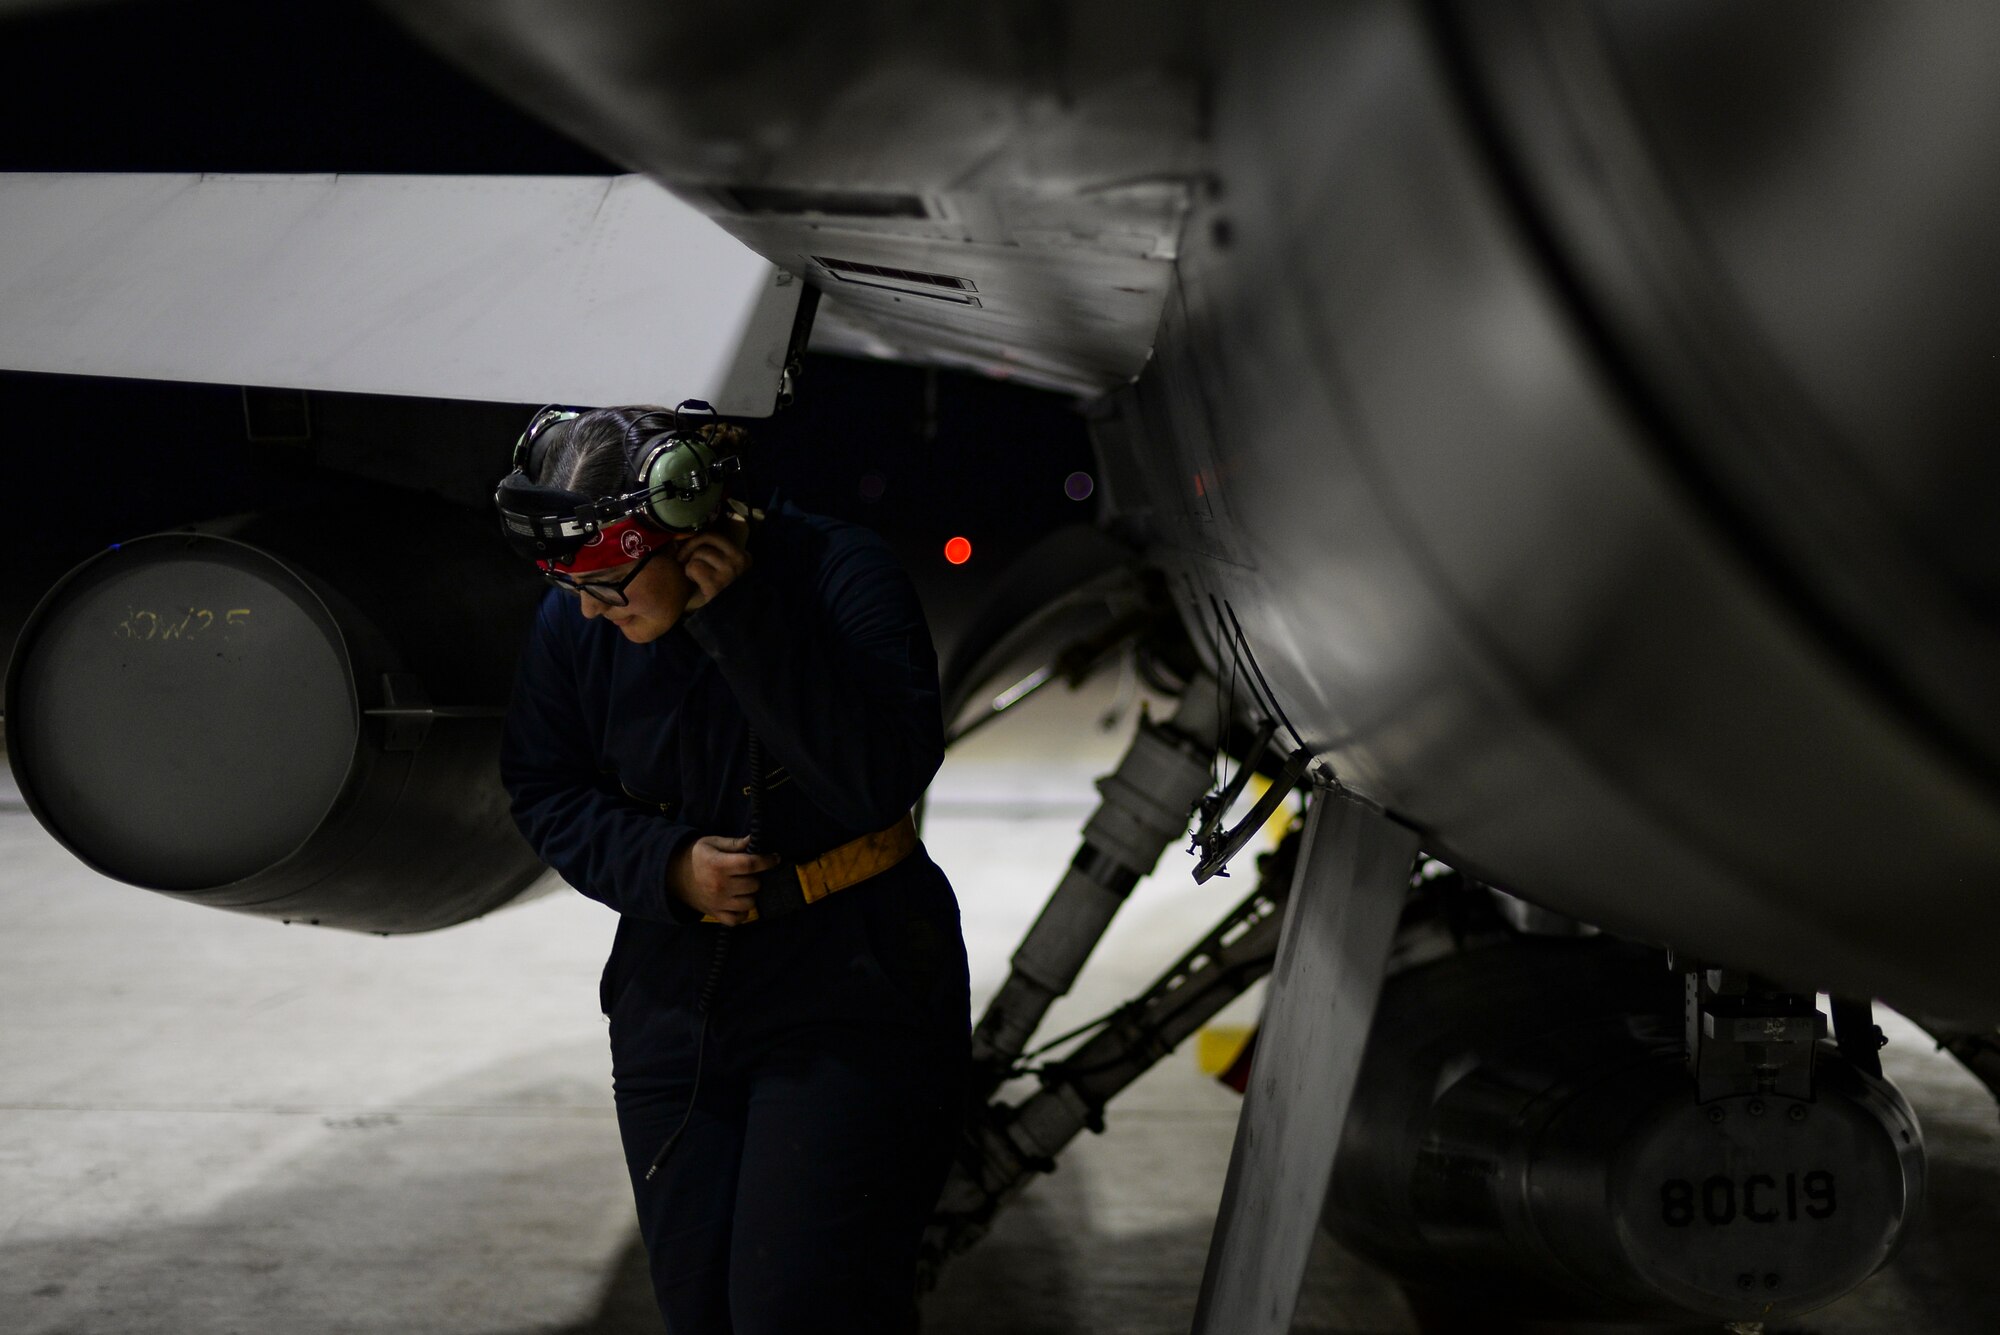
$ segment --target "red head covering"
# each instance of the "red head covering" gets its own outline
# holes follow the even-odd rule
[[[675,541],[675,534],[642,523],[635,517],[627,517],[604,527],[587,539],[583,546],[567,560],[536,562],[544,569],[574,575],[603,570],[635,561],[651,551]]]

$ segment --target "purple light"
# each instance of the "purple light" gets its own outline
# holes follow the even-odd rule
[[[862,475],[858,483],[858,492],[862,499],[872,502],[879,501],[886,492],[886,479],[880,473],[870,472]]]
[[[1094,480],[1088,472],[1077,471],[1070,474],[1065,481],[1064,488],[1066,495],[1073,501],[1083,501],[1092,495],[1094,490]]]

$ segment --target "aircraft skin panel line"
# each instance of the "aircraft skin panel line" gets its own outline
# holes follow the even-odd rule
[[[1290,1328],[1405,897],[1418,835],[1382,814],[1328,791],[1313,799],[1259,1032],[1257,1055],[1239,1122],[1193,1326],[1194,1335],[1284,1335]]]
[[[1127,384],[1145,368],[1189,204],[1209,179],[1203,73],[1208,42],[1199,5],[1111,0],[1039,11],[983,2],[919,11],[873,0],[837,8],[793,3],[708,9],[607,0],[535,0],[498,8],[472,0],[391,0],[382,7],[416,36],[520,106],[667,187],[751,248],[825,291],[813,338],[817,350],[946,366],[1083,396]],[[857,265],[943,277],[945,285],[863,276]]]
[[[800,286],[785,274],[778,319],[758,307],[779,284],[773,266],[643,176],[563,178],[118,173],[0,173],[0,310],[0,366],[11,370],[493,401],[640,402],[706,397],[725,413],[768,415]],[[771,346],[740,347],[746,329]]]

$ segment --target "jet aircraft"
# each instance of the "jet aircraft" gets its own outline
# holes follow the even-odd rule
[[[1194,823],[1202,874],[1220,872],[1288,790],[1304,789],[1309,816],[1243,900],[1219,893],[1217,928],[1030,1099],[978,1112],[932,1236],[942,1266],[1151,1059],[1264,970],[1273,978],[1195,1330],[1285,1330],[1313,1231],[1324,1225],[1410,1283],[1591,1318],[1753,1322],[1793,1317],[1850,1291],[1890,1256],[1921,1204],[1926,1161],[1913,1114],[1876,1059],[1875,1000],[1911,1014],[2000,1092],[2000,990],[1989,960],[2000,918],[2000,480],[1989,444],[2000,418],[2000,163],[2000,11],[1969,1],[1918,6],[1442,0],[1258,3],[670,6],[643,0],[383,0],[383,9],[444,57],[630,174],[581,188],[520,178],[5,179],[6,246],[40,237],[32,266],[0,265],[11,367],[438,399],[524,401],[597,363],[587,330],[632,356],[597,393],[614,398],[674,334],[642,308],[592,323],[598,249],[636,266],[693,243],[685,212],[762,259],[740,286],[735,357],[687,369],[744,414],[769,410],[802,346],[1001,378],[1074,397],[1090,422],[1104,522],[1029,552],[952,655],[957,727],[984,726],[1024,692],[1128,654],[1179,707],[1141,731],[975,1040],[995,1090],[1136,880]],[[8,679],[9,754],[36,814],[83,858],[119,877],[196,902],[374,932],[437,928],[509,902],[536,878],[489,771],[502,647],[441,648],[320,527],[275,515],[108,552],[75,571],[22,631]],[[187,340],[189,294],[146,250],[210,235],[214,218],[299,248],[229,290]],[[190,838],[199,812],[120,800],[190,762],[143,706],[163,694],[234,711],[182,796],[238,812],[235,839]],[[439,318],[384,356],[361,346],[410,316],[338,281],[386,245]],[[1209,778],[1217,752],[1273,795],[1239,820]]]

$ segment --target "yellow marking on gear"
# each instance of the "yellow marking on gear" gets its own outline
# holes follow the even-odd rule
[[[1254,1031],[1253,1026],[1239,1025],[1218,1025],[1201,1028],[1197,1033],[1196,1052],[1197,1065],[1203,1074],[1212,1077],[1219,1076],[1230,1068],[1241,1053]]]
[[[1275,849],[1287,831],[1294,816],[1292,800],[1288,799],[1273,810],[1261,829],[1261,836],[1269,847]],[[1248,799],[1253,806],[1269,790],[1270,782],[1263,774],[1251,775],[1247,788]]]

